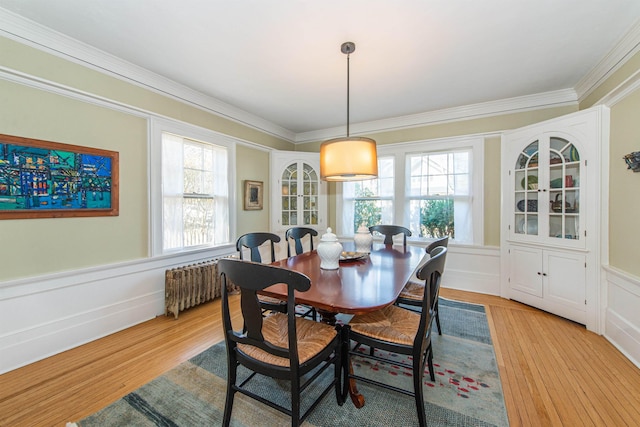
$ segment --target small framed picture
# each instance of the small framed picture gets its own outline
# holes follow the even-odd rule
[[[263,181],[252,181],[246,180],[244,187],[244,210],[263,210]]]

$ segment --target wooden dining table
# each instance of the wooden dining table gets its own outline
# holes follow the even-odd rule
[[[315,250],[274,262],[271,265],[296,271],[304,274],[311,279],[311,287],[307,292],[295,292],[296,303],[312,306],[316,308],[323,322],[335,324],[337,314],[362,314],[378,310],[394,303],[407,282],[425,255],[425,249],[413,246],[374,244],[370,253],[359,258],[341,261],[337,270],[325,270],[320,268],[320,258]],[[287,296],[287,288],[285,284],[277,284],[263,290],[263,294],[285,300]],[[354,381],[351,381],[349,390],[354,406],[360,407],[364,406],[364,397],[358,392]],[[342,242],[345,252],[353,251],[353,242]]]

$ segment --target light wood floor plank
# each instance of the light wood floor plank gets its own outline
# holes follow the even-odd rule
[[[485,305],[511,426],[612,425],[640,425],[640,370],[602,337],[586,331],[584,327],[522,304],[497,297],[442,288],[440,296]],[[0,376],[0,426],[62,426],[68,421],[77,421],[108,405],[223,339],[220,304],[219,300],[182,312],[178,320],[163,316]],[[239,322],[238,298],[232,298],[234,323]]]

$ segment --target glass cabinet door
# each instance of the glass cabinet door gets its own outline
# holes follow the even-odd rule
[[[312,166],[304,162],[296,162],[288,165],[284,170],[281,177],[281,204],[282,226],[289,226],[318,225],[318,213],[319,181],[318,174]]]
[[[526,235],[538,235],[539,215],[539,160],[540,155],[539,150],[539,141],[534,141],[523,150],[518,157],[515,167],[514,180],[515,178],[515,194],[514,219],[515,233]]]
[[[549,191],[549,237],[553,238],[579,240],[580,212],[579,200],[580,190],[580,156],[576,147],[567,140],[556,137],[551,137],[549,151],[549,181],[548,185]]]
[[[513,209],[514,231],[516,235],[538,236],[542,239],[560,239],[565,242],[580,240],[580,183],[581,179],[580,154],[576,146],[566,139],[552,136],[531,142],[518,155],[514,170],[514,204]]]
[[[281,200],[282,224],[287,226],[292,225],[298,225],[297,213],[298,207],[298,180],[297,163],[293,163],[286,167],[281,178],[282,187],[281,194]]]
[[[303,221],[301,225],[318,225],[318,207],[319,185],[319,180],[318,175],[314,168],[307,163],[303,163],[302,169],[303,173],[302,177],[303,181],[303,190],[302,197],[303,201],[302,205],[303,213]]]

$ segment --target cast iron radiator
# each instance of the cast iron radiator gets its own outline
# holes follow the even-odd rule
[[[221,289],[217,266],[218,259],[209,260],[209,261],[178,267],[165,271],[165,316],[172,312],[177,320],[179,313],[187,309],[212,300],[221,296]]]

